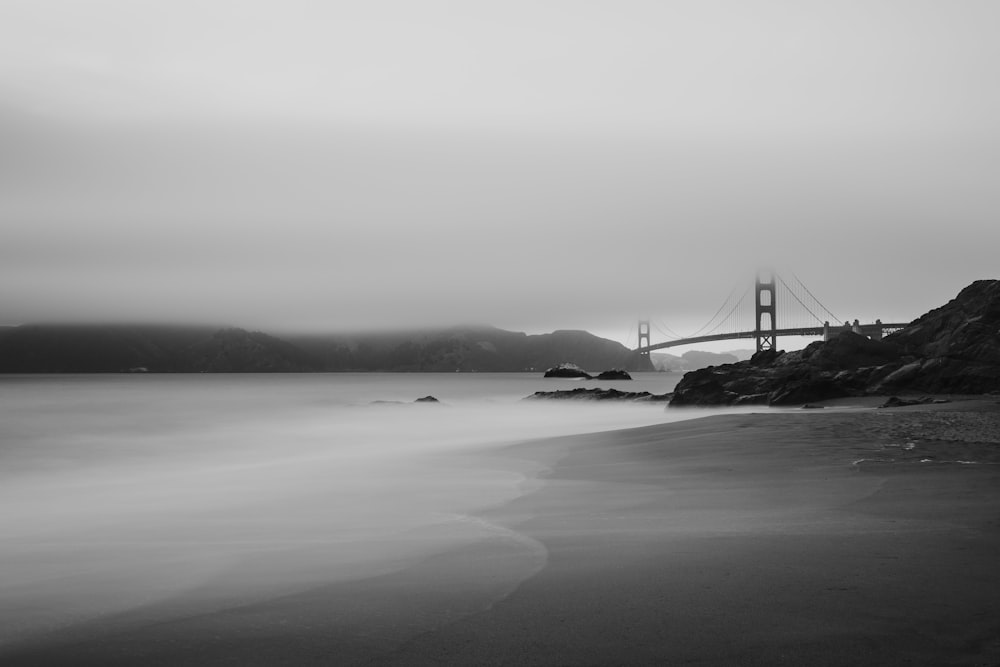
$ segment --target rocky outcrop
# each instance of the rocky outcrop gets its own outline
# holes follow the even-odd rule
[[[548,378],[575,378],[592,379],[591,375],[576,365],[571,363],[562,363],[545,371],[543,377]]]
[[[862,390],[868,377],[877,374],[887,364],[893,364],[900,356],[895,348],[854,333],[845,333],[827,342],[816,342],[801,350],[789,353],[770,351],[757,353],[748,361],[705,368],[686,374],[675,388],[671,406],[760,404],[775,405],[797,404],[855,395]]]
[[[756,354],[749,361],[710,367],[686,374],[674,391],[671,406],[760,404],[773,405],[790,405],[851,396],[910,393],[976,394],[1000,390],[1000,281],[984,280],[971,284],[949,303],[922,316],[902,330],[878,342],[847,331],[826,342],[814,343],[802,350],[787,353],[769,351]]]
[[[595,378],[598,380],[632,380],[631,376],[627,371],[620,369],[613,369],[611,370],[603,371]]]
[[[636,392],[626,392],[615,389],[585,388],[580,387],[571,390],[539,391],[523,400],[604,400],[627,401],[658,401],[663,402],[669,400],[670,394],[659,395],[644,391]]]
[[[882,404],[877,407],[882,408],[891,408],[930,404],[939,404],[950,403],[949,399],[938,399],[927,396],[914,399],[903,399],[897,396],[891,396]]]
[[[967,287],[949,303],[922,316],[900,331],[886,338],[884,342],[896,346],[910,360],[881,380],[875,389],[880,393],[913,392],[975,394],[1000,390],[1000,280],[980,280]]]
[[[631,375],[627,371],[620,369],[615,369],[604,371],[595,377],[591,375],[576,365],[571,363],[563,363],[546,371],[543,377],[548,378],[574,378],[604,380],[632,380]]]

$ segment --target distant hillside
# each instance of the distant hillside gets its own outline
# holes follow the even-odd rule
[[[287,372],[317,370],[319,365],[306,354],[288,343],[261,333],[232,328],[216,329],[200,327],[68,325],[28,325],[0,332],[0,372],[84,373],[141,370],[152,372]]]
[[[487,327],[459,327],[427,331],[336,335],[289,336],[282,338],[235,328],[98,325],[81,326],[28,325],[0,330],[0,373],[75,373],[145,371],[152,372],[308,372],[331,371],[540,371],[567,361],[595,371],[621,367],[630,370],[652,370],[652,366],[620,344],[582,331],[559,331],[537,336]]]
[[[652,363],[657,370],[672,371],[687,371],[696,370],[710,366],[734,363],[750,358],[753,350],[736,350],[728,352],[719,353],[695,350],[690,350],[679,356],[661,352],[651,352]]]
[[[455,327],[445,329],[403,333],[399,332],[333,336],[314,336],[288,337],[288,340],[318,359],[329,370],[454,371],[502,372],[511,371],[541,371],[564,362],[572,362],[586,369],[599,370],[622,367],[631,370],[653,370],[650,364],[619,343],[598,337],[583,331],[557,331],[549,334],[531,335],[488,327]]]

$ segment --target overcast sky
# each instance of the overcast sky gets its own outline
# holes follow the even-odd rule
[[[712,1],[568,0],[311,2],[300,0],[0,0],[0,324],[77,319],[199,321],[275,331],[302,328],[331,330],[477,322],[531,332],[576,327],[623,339],[639,317],[651,317],[684,334],[703,325],[735,285],[751,284],[758,265],[793,271],[841,319],[908,320],[947,300],[975,278],[1000,278],[1000,3],[993,1]]]

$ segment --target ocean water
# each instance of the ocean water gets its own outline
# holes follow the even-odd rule
[[[544,379],[536,374],[381,374],[0,376],[0,644],[109,616],[157,618],[226,606],[335,581],[391,572],[417,557],[484,538],[512,540],[523,550],[523,578],[544,565],[544,546],[477,518],[476,512],[508,501],[528,491],[541,465],[504,453],[503,445],[528,439],[654,424],[689,417],[689,412],[664,410],[664,405],[521,401],[535,391],[593,385],[665,393],[675,385],[678,375],[647,373],[630,382],[601,383]],[[413,404],[414,398],[435,395],[441,404]]]

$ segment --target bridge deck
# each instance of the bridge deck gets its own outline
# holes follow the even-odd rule
[[[756,331],[745,331],[741,332],[709,335],[678,339],[638,348],[634,351],[644,353],[656,350],[704,342],[750,338],[754,338],[758,335]],[[824,332],[824,326],[778,329],[774,332],[777,337],[796,336],[822,336]],[[904,328],[908,323],[882,323],[880,324],[863,324],[858,327],[865,333],[873,332],[879,328],[883,331]],[[831,326],[828,330],[834,334],[843,330],[841,326]]]

